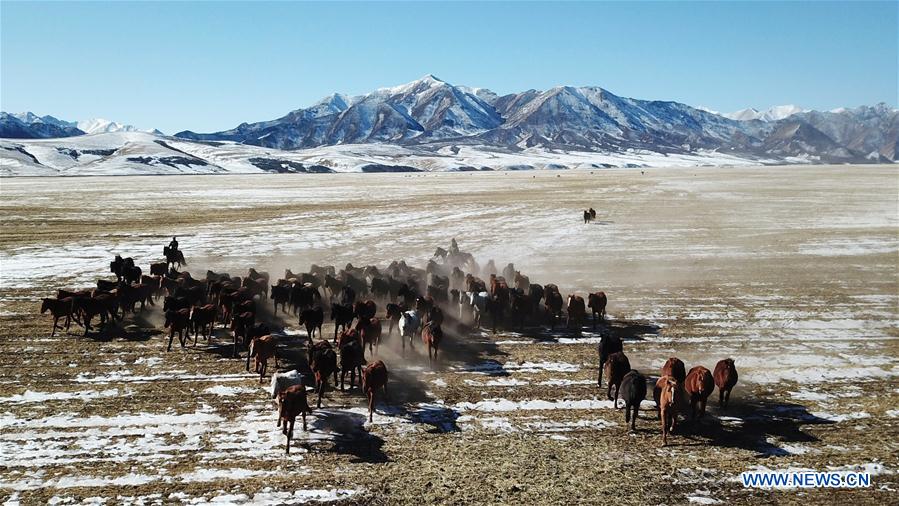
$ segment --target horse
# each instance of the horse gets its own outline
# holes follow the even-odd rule
[[[184,266],[188,265],[181,250],[174,250],[167,246],[163,246],[163,255],[165,256],[167,265],[175,266],[173,265],[177,263],[179,270],[184,264]]]
[[[679,359],[675,357],[669,357],[661,369],[661,376],[670,376],[676,379],[681,384],[683,384],[687,375],[684,363]]]
[[[593,319],[593,328],[596,329],[597,315],[599,315],[599,319],[605,319],[606,314],[607,298],[605,293],[601,291],[588,294],[588,306],[591,310]]]
[[[362,372],[362,389],[367,395],[369,402],[369,422],[373,422],[373,417],[375,394],[378,389],[383,390],[386,397],[386,386],[388,379],[388,371],[383,361],[378,360],[365,368]]]
[[[429,366],[432,362],[432,349],[433,351],[433,361],[437,361],[437,355],[440,342],[443,337],[443,333],[441,327],[433,322],[429,322],[424,327],[422,331],[422,339],[428,349]]]
[[[654,390],[658,393],[659,416],[661,420],[662,426],[663,446],[667,446],[667,436],[675,429],[678,408],[682,402],[681,397],[683,393],[681,385],[676,379],[671,376],[662,376],[658,381]]]
[[[716,386],[711,372],[706,368],[702,366],[694,366],[688,373],[685,382],[685,388],[690,400],[691,408],[691,414],[693,419],[700,418],[705,414],[706,403],[708,398]]]
[[[353,307],[334,303],[331,307],[331,319],[334,323],[335,327],[334,340],[336,343],[339,330],[342,326],[345,331],[351,325],[354,318]]]
[[[579,335],[586,314],[586,310],[583,297],[571,294],[568,298],[568,318],[566,323],[566,327],[570,328],[572,321],[575,323],[575,330]]]
[[[400,305],[393,303],[388,303],[386,307],[386,317],[389,323],[388,334],[387,338],[391,336],[394,328],[399,326],[399,321],[405,309]]]
[[[480,328],[481,316],[485,312],[487,299],[488,299],[489,295],[486,291],[478,292],[473,292],[467,291],[462,294],[460,298],[460,310],[459,317],[461,321],[463,317],[463,310],[465,306],[469,306],[475,328]]]
[[[315,330],[318,329],[319,338],[321,338],[324,315],[323,309],[319,306],[318,307],[303,310],[300,314],[298,323],[301,325],[305,325],[307,332],[307,337],[310,343],[312,343],[315,334]]]
[[[73,314],[73,297],[67,297],[62,299],[44,298],[41,307],[41,315],[49,310],[54,319],[53,324],[53,329],[50,337],[54,337],[56,329],[64,329],[68,332]],[[65,323],[64,327],[58,324],[59,319],[65,317]]]
[[[635,431],[635,426],[641,402],[644,400],[647,391],[646,378],[636,370],[630,370],[624,377],[621,384],[620,391],[625,404],[625,421],[631,423],[631,429]],[[631,411],[633,412],[631,419]]]
[[[563,299],[560,292],[555,284],[548,284],[544,286],[544,298],[550,322],[551,328],[553,331],[557,320],[560,320],[562,316],[563,306]]]
[[[600,362],[599,362],[598,385],[601,387],[602,378],[605,364],[610,356],[615,353],[623,352],[623,343],[620,337],[612,335],[603,335],[597,347]]]
[[[415,309],[403,312],[399,322],[399,328],[403,351],[405,350],[405,339],[408,337],[410,341],[410,347],[413,347],[414,337],[420,331],[421,325],[421,318],[420,313]]]
[[[624,352],[618,352],[610,355],[605,365],[605,369],[608,382],[608,390],[607,395],[609,400],[613,400],[617,409],[617,400],[622,381],[624,377],[631,369],[629,361]],[[612,397],[612,389],[614,385],[616,394]]]
[[[723,408],[727,407],[731,391],[738,381],[738,376],[733,359],[729,358],[719,361],[716,365],[713,375],[715,383],[719,390],[719,406]]]
[[[360,318],[356,326],[356,328],[362,338],[363,346],[363,354],[364,352],[364,345],[368,345],[370,354],[373,356],[375,353],[372,347],[379,349],[382,331],[382,326],[380,320],[377,318]]]

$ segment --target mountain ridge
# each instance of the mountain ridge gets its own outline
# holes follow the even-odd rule
[[[810,111],[793,105],[773,107],[761,112],[751,109],[724,115],[673,101],[645,100],[623,97],[597,86],[564,86],[499,95],[487,89],[453,85],[429,74],[415,81],[354,96],[333,93],[307,108],[296,109],[277,119],[243,124],[223,132],[199,133],[187,130],[174,134],[179,138],[204,141],[229,141],[285,150],[303,149],[342,144],[383,143],[406,145],[480,144],[517,149],[536,147],[598,151],[641,149],[662,153],[689,153],[698,149],[710,149],[752,157],[804,157],[822,162],[896,161],[896,132],[890,125],[896,124],[897,110],[881,105],[870,107],[879,113],[878,120],[864,119],[865,107],[834,112]],[[831,142],[779,142],[785,131],[809,138],[827,137]],[[784,122],[804,124],[802,129],[783,128]],[[865,142],[864,137],[879,138],[879,142]],[[880,128],[886,133],[865,131]]]
[[[604,153],[648,152],[661,154],[694,155],[704,152],[714,152],[766,163],[805,161],[809,163],[864,163],[897,161],[897,139],[899,135],[899,110],[883,104],[819,111],[803,109],[794,105],[778,106],[762,111],[748,108],[728,115],[673,101],[636,99],[620,96],[598,86],[556,86],[546,90],[529,90],[501,95],[484,88],[453,85],[430,74],[414,81],[358,95],[332,93],[307,107],[295,109],[276,119],[250,123],[244,122],[228,130],[201,134],[187,130],[174,134],[174,138],[203,142],[227,142],[287,151],[360,144],[388,144],[429,151],[470,146],[513,153],[532,149]],[[106,120],[68,122],[49,116],[40,116],[30,113],[0,115],[0,137],[32,139],[61,138],[100,132],[135,132],[135,127]]]

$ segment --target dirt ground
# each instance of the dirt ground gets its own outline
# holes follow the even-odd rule
[[[198,504],[215,503],[289,504],[312,501],[376,504],[683,504],[687,503],[888,504],[899,501],[899,169],[887,166],[822,166],[432,174],[219,176],[5,179],[0,184],[0,499],[16,503]],[[228,333],[221,328],[213,342],[166,353],[158,307],[98,334],[50,336],[51,318],[38,314],[40,298],[107,278],[112,255],[132,256],[144,269],[176,233],[195,278],[209,269],[243,275],[251,265],[276,277],[317,264],[384,265],[397,258],[422,267],[437,246],[447,247],[452,237],[483,264],[492,257],[500,268],[510,261],[535,283],[557,283],[564,294],[602,289],[610,296],[608,321],[582,331],[533,327],[494,334],[454,324],[437,365],[430,367],[421,345],[403,353],[396,335],[385,340],[378,353],[390,370],[388,399],[380,401],[372,424],[359,391],[329,391],[286,457],[266,384],[244,372],[244,361],[227,358]],[[669,355],[712,369],[719,358],[733,357],[741,376],[727,411],[718,408],[716,390],[704,420],[683,422],[665,448],[651,400],[645,402],[633,434],[596,384],[596,344],[602,332],[621,334],[631,366],[653,377]],[[871,488],[762,490],[742,487],[740,472],[759,469],[863,470],[873,473]],[[280,369],[305,368],[303,335],[294,318],[271,318],[283,328]],[[598,211],[598,220],[585,226],[580,213],[590,205]]]

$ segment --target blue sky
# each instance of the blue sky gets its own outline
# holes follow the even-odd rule
[[[884,102],[898,106],[897,2],[859,3],[818,2],[462,3],[241,3],[237,2],[49,3],[3,1],[0,7],[0,107],[7,112],[31,111],[67,119],[105,118],[172,133],[182,130],[215,131],[249,122],[275,118],[335,91],[352,94],[407,82],[430,73],[451,83],[490,88],[500,94],[557,85],[598,85],[620,95],[649,99],[673,100],[723,111],[790,103],[820,109]]]

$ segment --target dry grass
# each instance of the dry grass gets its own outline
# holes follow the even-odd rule
[[[357,490],[347,501],[378,504],[441,503],[565,503],[678,504],[697,494],[732,503],[834,503],[881,504],[895,502],[899,464],[897,352],[897,265],[896,170],[890,167],[703,169],[561,173],[330,176],[95,178],[3,181],[0,267],[4,281],[0,311],[1,464],[0,492],[30,503],[101,496],[114,503],[142,497],[146,503],[299,490]],[[133,253],[144,266],[172,233],[177,233],[196,276],[208,268],[236,273],[254,264],[276,274],[310,264],[379,263],[400,257],[420,262],[452,236],[480,258],[515,261],[535,282],[556,282],[566,291],[602,288],[610,295],[610,321],[604,331],[622,334],[633,366],[651,375],[670,354],[712,368],[717,359],[735,355],[742,378],[726,414],[717,409],[717,391],[707,420],[685,424],[668,448],[661,448],[658,422],[652,410],[641,412],[637,433],[627,433],[622,414],[611,409],[571,409],[482,412],[456,406],[488,399],[561,401],[605,398],[595,385],[595,344],[532,328],[520,333],[453,332],[442,351],[441,364],[429,370],[422,346],[403,355],[394,337],[380,351],[391,372],[390,397],[373,425],[363,424],[364,401],[358,392],[330,391],[290,458],[285,456],[271,405],[255,377],[241,377],[244,362],[223,358],[227,334],[221,329],[214,344],[165,352],[158,309],[98,335],[49,337],[49,317],[37,315],[37,300],[58,287],[80,285],[102,275],[113,252]],[[767,491],[744,489],[735,479],[752,466],[826,468],[880,462],[886,469],[867,490]],[[18,402],[10,398],[28,392],[109,392],[92,398]],[[131,475],[148,477],[143,484],[63,487],[66,479],[91,477],[109,480]],[[284,368],[305,366],[301,338],[283,342]],[[268,474],[182,481],[202,469],[236,469]],[[592,204],[600,213],[600,224],[580,226],[578,210]],[[147,421],[147,415],[186,416],[177,424]],[[239,389],[231,396],[206,391],[217,384]],[[827,416],[855,414],[861,417],[832,423]],[[146,421],[122,422],[121,415],[142,415]],[[100,427],[64,426],[95,419]]]

